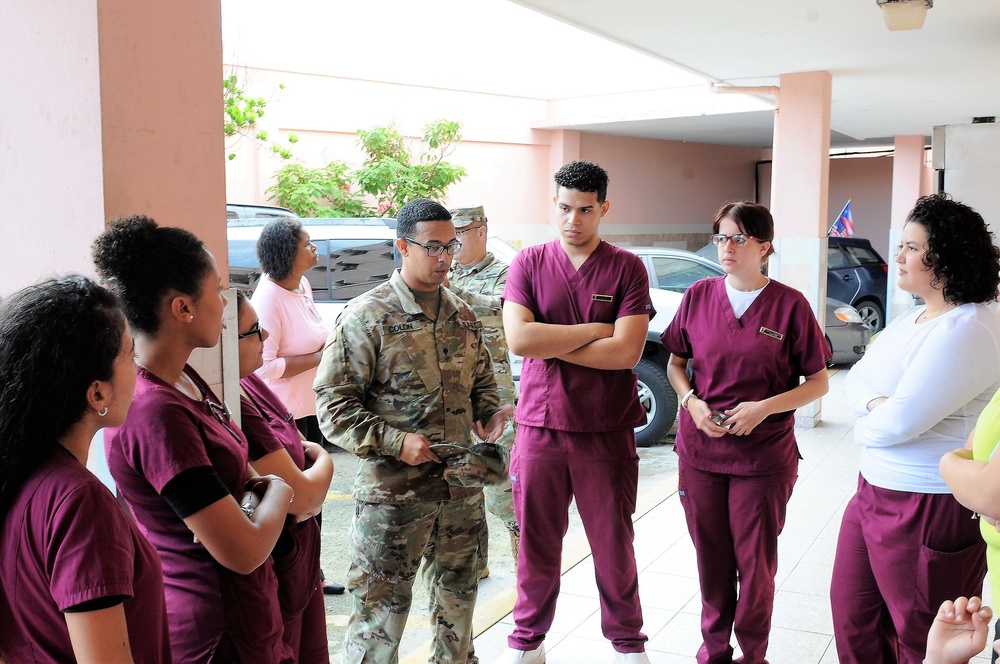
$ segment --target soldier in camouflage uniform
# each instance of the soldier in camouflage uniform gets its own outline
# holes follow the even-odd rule
[[[460,248],[447,210],[433,201],[416,198],[398,212],[396,244],[402,256],[402,267],[384,284],[354,299],[340,315],[326,346],[315,383],[321,430],[331,442],[360,456],[353,494],[357,502],[350,533],[351,566],[347,580],[354,601],[344,643],[343,664],[394,664],[411,603],[411,588],[424,550],[429,545],[437,552],[429,574],[433,644],[430,662],[478,663],[471,643],[473,614],[485,540],[485,513],[481,489],[452,486],[442,477],[445,466],[428,446],[445,442],[472,445],[472,431],[492,442],[499,438],[512,408],[501,406],[481,325],[470,308],[443,286],[454,253]]]
[[[472,308],[483,325],[483,333],[492,359],[495,378],[502,403],[515,403],[515,389],[502,320],[502,306],[500,300],[506,281],[508,266],[487,250],[487,219],[483,206],[454,209],[450,211],[457,235],[463,246],[456,255],[449,277],[449,288],[461,296]],[[509,478],[503,485],[489,486],[484,489],[487,510],[502,520],[510,533],[511,549],[516,568],[520,531],[514,512]],[[514,442],[514,423],[510,420],[499,442],[510,451]],[[486,567],[484,576],[489,575]]]

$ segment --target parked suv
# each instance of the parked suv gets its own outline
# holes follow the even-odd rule
[[[395,220],[379,218],[311,218],[300,220],[316,246],[319,259],[317,265],[306,273],[317,305],[324,303],[343,303],[387,280],[398,261],[394,256]],[[268,217],[263,216],[253,219],[232,219],[227,222],[227,233],[229,253],[229,277],[231,286],[250,295],[262,275],[256,253],[256,243],[262,227],[279,215]],[[326,321],[331,325],[342,307],[317,306]]]
[[[888,265],[872,246],[869,240],[860,238],[830,237],[828,247],[827,293],[830,297],[847,302],[856,308],[874,333],[885,327],[885,304],[887,293],[887,283]]]

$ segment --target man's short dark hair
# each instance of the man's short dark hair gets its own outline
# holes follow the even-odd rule
[[[410,201],[402,208],[398,212],[396,216],[397,221],[396,230],[397,238],[413,237],[416,232],[416,225],[421,222],[430,221],[450,221],[452,217],[448,210],[438,202],[423,198],[417,198]]]
[[[578,160],[562,166],[555,174],[554,179],[557,186],[580,191],[596,193],[598,202],[603,204],[606,199],[609,177],[606,171],[598,165],[590,162]]]

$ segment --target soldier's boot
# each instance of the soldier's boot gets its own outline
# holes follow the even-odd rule
[[[483,579],[487,578],[490,574],[490,570],[488,566],[489,565],[486,565],[481,572],[479,578]]]

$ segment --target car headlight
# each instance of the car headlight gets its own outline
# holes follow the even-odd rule
[[[836,308],[834,312],[837,318],[846,323],[864,323],[858,311],[854,307],[846,305]]]

